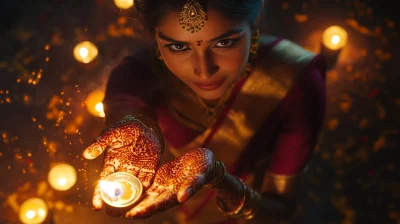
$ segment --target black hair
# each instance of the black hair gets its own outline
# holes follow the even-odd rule
[[[229,19],[236,20],[244,20],[252,26],[255,24],[260,13],[262,8],[261,5],[263,1],[261,0],[199,0],[199,2],[205,10],[212,8],[220,12],[225,17]],[[186,0],[135,0],[136,19],[143,27],[147,31],[152,34],[159,23],[167,11],[174,11],[178,10],[180,11],[186,2]]]

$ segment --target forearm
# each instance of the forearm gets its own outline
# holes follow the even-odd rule
[[[248,223],[258,223],[268,221],[268,223],[276,223],[290,219],[293,213],[293,206],[277,195],[269,195],[265,194],[258,199],[254,195],[259,193],[255,191],[246,185],[246,196],[243,191],[244,189],[240,181],[235,177],[228,173],[226,173],[224,177],[214,188],[216,192],[218,198],[222,201],[224,206],[224,210],[229,211],[233,211],[238,208],[241,204],[245,196],[246,200],[244,207],[245,206],[250,207],[245,209],[250,210],[255,209],[254,215]]]

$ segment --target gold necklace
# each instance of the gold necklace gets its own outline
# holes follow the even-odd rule
[[[239,79],[234,82],[233,83],[226,92],[219,100],[215,106],[211,106],[206,103],[198,94],[195,94],[198,101],[205,111],[206,119],[207,126],[211,126],[216,122],[217,118],[217,116],[220,111],[224,107],[225,103],[231,94],[231,92],[233,88]],[[242,76],[240,76],[244,78],[246,77],[252,72],[253,68],[253,62],[258,52],[259,46],[259,36],[260,34],[258,29],[253,33],[252,37],[249,55],[249,60],[246,65]]]

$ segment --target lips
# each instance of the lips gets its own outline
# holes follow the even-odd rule
[[[223,80],[214,81],[214,82],[203,83],[199,83],[195,82],[195,85],[201,89],[204,90],[208,90],[208,91],[217,89],[224,83],[225,79],[221,79]]]

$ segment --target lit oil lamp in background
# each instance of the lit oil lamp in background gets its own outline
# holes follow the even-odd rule
[[[19,211],[19,219],[22,223],[27,224],[39,224],[44,222],[45,221],[48,214],[48,208],[46,202],[39,198],[31,198],[22,203],[22,204]]]
[[[133,7],[134,3],[134,0],[114,0],[115,5],[119,8],[122,9],[128,9],[132,7]]]
[[[48,181],[51,187],[59,191],[65,191],[70,189],[76,182],[77,178],[77,174],[75,168],[68,164],[59,164],[53,167],[52,167],[48,175]]]
[[[321,54],[325,56],[326,60],[327,69],[329,70],[334,68],[336,66],[339,56],[339,55],[342,50],[346,45],[348,41],[348,35],[346,31],[341,27],[337,26],[332,26],[330,27],[329,27],[323,32],[322,37],[321,50]]]
[[[330,50],[335,51],[339,50],[344,47],[347,43],[348,35],[346,31],[342,28],[338,26],[332,26],[330,27],[329,27],[323,32],[322,37],[322,41],[324,46]]]
[[[143,187],[140,181],[134,176],[128,173],[122,172],[118,172],[108,176],[103,180],[99,181],[100,189],[100,193],[102,198],[105,203],[112,207],[117,208],[125,208],[130,206],[137,202],[141,198]]]
[[[105,96],[104,91],[98,90],[91,92],[88,96],[86,100],[86,107],[89,113],[90,113],[94,116],[99,117],[105,117],[105,115],[102,100],[103,102],[104,96]]]
[[[73,51],[74,56],[76,60],[82,63],[86,63],[85,64],[89,63],[94,60],[97,56],[98,54],[98,50],[96,46],[92,43],[88,41],[84,41],[76,45]]]

